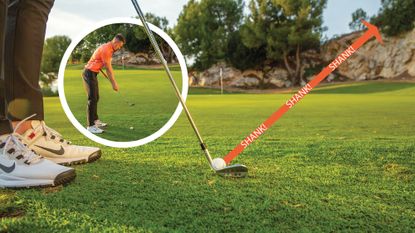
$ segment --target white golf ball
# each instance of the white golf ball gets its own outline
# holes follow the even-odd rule
[[[130,127],[130,130],[134,130],[134,127]]]
[[[214,160],[213,158],[212,164],[213,168],[217,170],[222,169],[226,167],[226,162],[221,158],[215,158]]]

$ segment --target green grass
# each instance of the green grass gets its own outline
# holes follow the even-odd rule
[[[385,92],[395,92],[400,94],[404,93],[405,88],[411,92],[412,85],[408,85],[408,83],[402,82],[387,82],[387,85],[383,82],[358,82],[354,83],[341,84],[318,89],[313,93],[318,94],[365,94]],[[395,91],[404,90],[399,92]]]
[[[78,176],[76,181],[66,187],[38,190],[0,191],[1,212],[5,212],[3,204],[8,206],[8,211],[24,212],[20,217],[0,219],[0,231],[21,232],[414,232],[415,222],[415,84],[373,83],[364,83],[365,92],[359,92],[363,87],[359,84],[332,86],[330,93],[323,92],[327,87],[317,90],[292,109],[263,136],[244,151],[235,162],[245,163],[251,170],[247,179],[224,179],[213,174],[208,168],[191,129],[183,115],[172,129],[165,136],[150,144],[134,149],[119,149],[103,148],[104,154],[102,159],[95,163],[76,167]],[[251,94],[205,95],[190,95],[188,103],[213,155],[223,156],[289,98],[290,94]],[[56,98],[46,98],[47,123],[78,144],[94,145],[77,132],[64,117]],[[395,89],[387,85],[401,86]]]
[[[218,88],[209,88],[197,87],[193,87],[189,89],[189,95],[203,95],[222,94],[220,89]],[[241,92],[235,91],[231,91],[225,90],[224,89],[223,94],[242,94],[242,90]]]
[[[164,70],[154,69],[155,70],[145,69],[115,70],[116,78],[120,88],[120,93],[114,92],[110,83],[100,74],[98,80],[99,80],[100,98],[98,106],[98,115],[102,121],[109,123],[110,127],[107,128],[106,133],[102,135],[103,138],[114,141],[133,141],[141,139],[151,135],[164,126],[171,117],[179,104]],[[86,127],[86,109],[87,97],[81,77],[82,71],[79,66],[70,66],[65,73],[65,93],[69,107],[77,120]],[[181,87],[181,72],[176,71],[172,71],[178,86]],[[135,130],[130,130],[131,126]]]

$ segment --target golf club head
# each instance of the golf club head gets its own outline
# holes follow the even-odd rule
[[[228,166],[222,169],[215,170],[218,175],[225,177],[238,178],[242,178],[246,177],[248,173],[248,169],[245,165],[238,164],[234,165]]]

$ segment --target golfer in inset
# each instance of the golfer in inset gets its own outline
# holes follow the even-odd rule
[[[84,71],[82,76],[84,81],[87,92],[88,97],[87,112],[87,130],[92,133],[99,134],[104,132],[103,127],[107,126],[107,124],[101,121],[98,116],[97,109],[99,98],[99,92],[97,76],[100,71],[104,68],[106,68],[106,73],[114,91],[118,92],[119,88],[115,78],[111,62],[114,53],[122,48],[126,41],[124,36],[121,34],[117,34],[112,41],[102,45],[96,49],[88,63],[85,67]]]

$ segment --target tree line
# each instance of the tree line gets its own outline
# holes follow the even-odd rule
[[[238,0],[190,0],[183,8],[174,27],[169,27],[169,21],[164,17],[159,17],[153,14],[145,14],[148,21],[168,33],[178,44],[184,55],[190,60],[195,61],[189,65],[191,69],[202,71],[219,62],[225,62],[241,70],[250,69],[260,69],[267,65],[272,66],[277,65],[285,67],[293,84],[298,85],[303,81],[305,72],[302,53],[308,50],[319,50],[323,40],[323,33],[326,29],[323,25],[323,12],[327,4],[327,0],[252,0],[248,1]],[[378,26],[386,36],[395,36],[413,29],[415,25],[415,0],[381,0],[381,7],[376,15],[370,16],[362,9],[358,9],[352,14],[349,26],[353,30],[364,30],[359,19],[365,19]],[[91,33],[78,44],[71,57],[71,61],[77,61],[85,63],[99,45],[112,39],[115,33],[122,33],[126,36],[127,42],[125,48],[134,53],[151,53],[150,43],[142,28],[127,24],[116,24],[101,28]],[[65,36],[56,36],[46,40],[42,65],[42,74],[57,73],[60,61],[71,40]],[[167,59],[174,55],[165,41],[158,37],[159,43]],[[46,83],[54,78],[44,74],[41,79]]]
[[[86,63],[90,58],[92,54],[98,46],[112,40],[115,35],[119,33],[123,34],[126,38],[126,42],[124,49],[134,53],[152,53],[152,47],[143,29],[132,24],[113,24],[111,25],[105,26],[89,34],[77,45],[70,58],[71,62],[77,62]],[[171,34],[171,30],[168,26],[169,22],[165,17],[159,17],[150,13],[146,13],[146,19],[153,24],[169,34]],[[169,61],[173,59],[174,54],[172,50],[162,38],[156,36],[156,38],[164,56]]]
[[[285,67],[293,85],[299,85],[307,72],[304,67],[302,53],[308,50],[314,50],[318,51],[323,41],[322,37],[323,33],[327,28],[323,27],[323,11],[327,4],[327,0],[250,0],[247,7],[249,12],[244,12],[246,2],[239,0],[190,0],[184,7],[177,24],[173,30],[175,38],[183,53],[195,60],[193,67],[198,70],[205,70],[220,61],[224,61],[239,69],[259,69],[269,65],[279,65]],[[415,0],[382,0],[378,14],[370,17],[361,9],[353,13],[350,27],[354,30],[362,30],[360,19],[365,19],[378,26],[386,36],[395,36],[414,28],[415,16]]]

